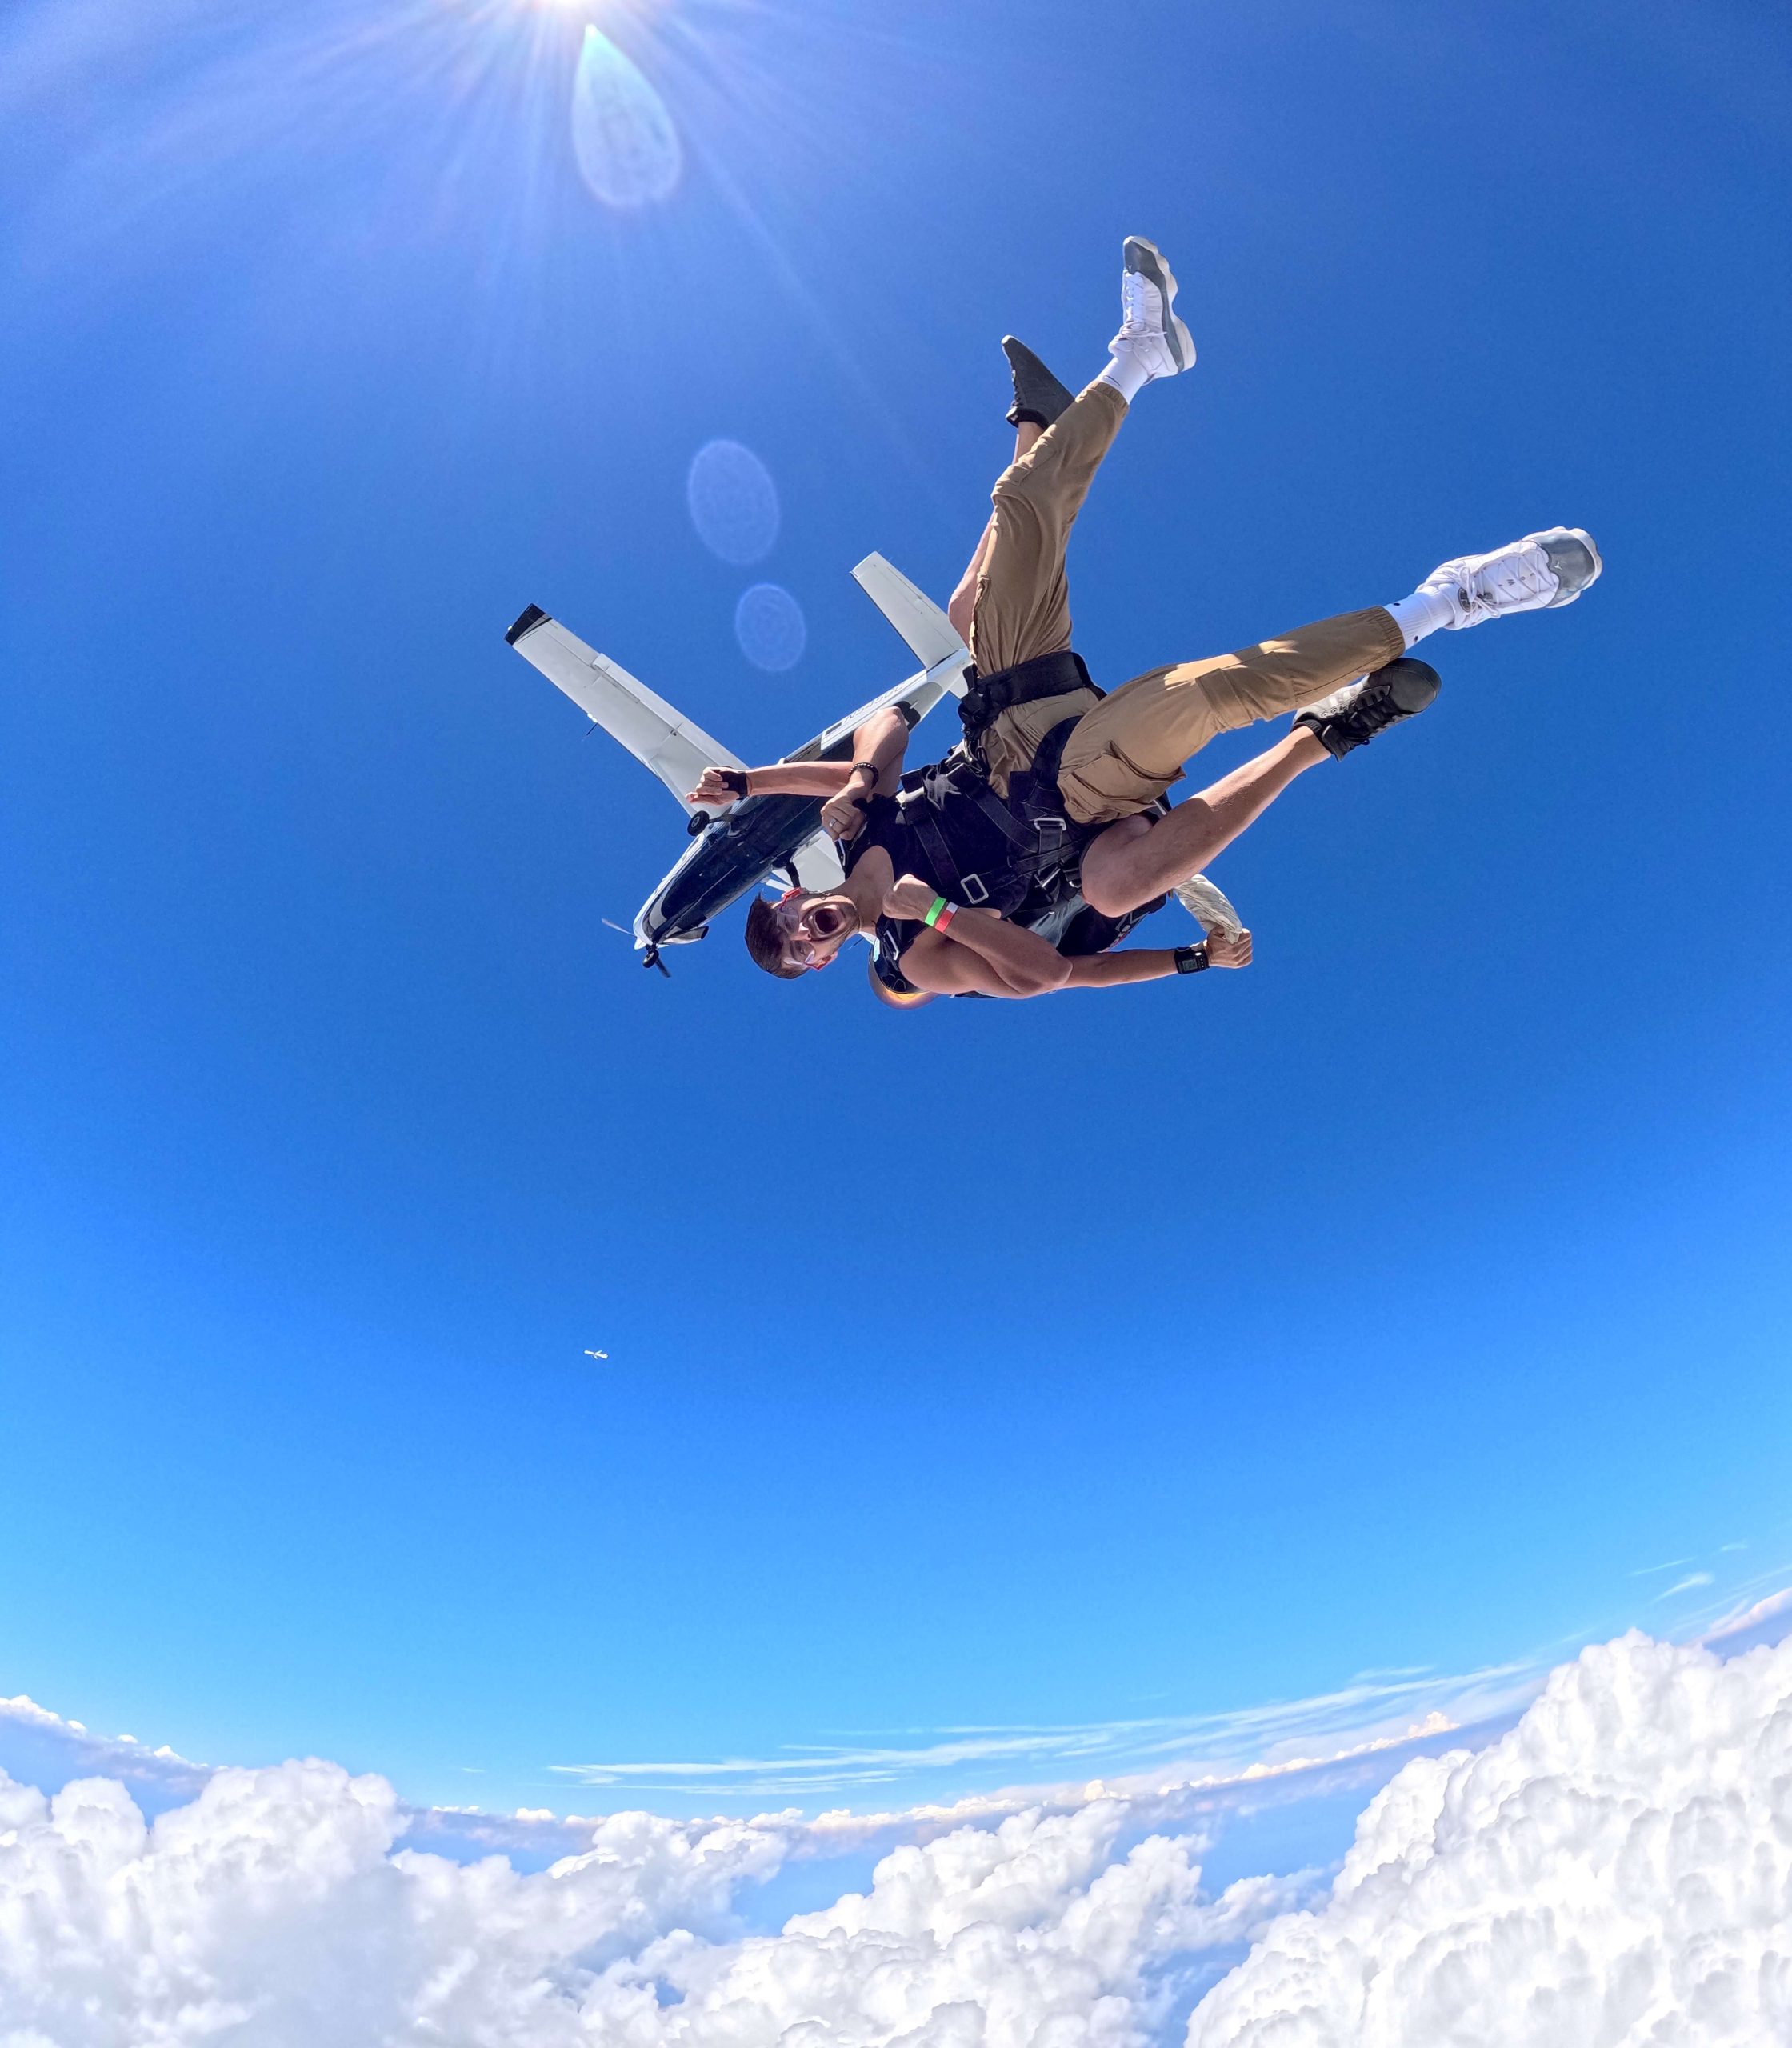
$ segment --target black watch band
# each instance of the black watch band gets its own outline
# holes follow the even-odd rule
[[[719,768],[715,772],[735,798],[744,798],[749,793],[746,770]]]
[[[1198,944],[1176,948],[1174,951],[1175,968],[1178,974],[1191,974],[1206,970],[1210,965],[1206,944],[1204,941]]]

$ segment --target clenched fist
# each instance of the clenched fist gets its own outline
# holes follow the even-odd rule
[[[819,814],[822,829],[838,842],[846,843],[856,838],[865,825],[865,814],[862,800],[842,793],[825,802]]]
[[[1249,930],[1242,930],[1234,936],[1217,928],[1209,934],[1205,942],[1210,967],[1240,968],[1250,965],[1252,957],[1252,938]]]
[[[883,906],[884,914],[897,921],[914,921],[923,919],[939,892],[930,884],[913,875],[904,875],[894,882],[886,895]]]
[[[696,807],[713,810],[723,809],[739,800],[745,792],[738,784],[745,780],[742,771],[707,767],[696,788],[687,794],[686,801]]]

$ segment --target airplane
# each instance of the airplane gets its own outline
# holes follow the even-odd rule
[[[706,767],[748,765],[613,661],[593,650],[540,607],[531,604],[507,630],[506,642],[654,773],[686,811],[692,844],[643,904],[631,927],[637,950],[663,973],[662,948],[702,940],[716,916],[774,874],[807,890],[838,888],[844,874],[835,843],[819,828],[819,798],[767,794],[738,800],[716,815],[686,801]],[[852,570],[852,575],[923,664],[921,670],[827,727],[782,759],[798,762],[850,759],[854,733],[874,712],[899,706],[911,730],[944,696],[962,697],[970,653],[942,609],[878,553],[872,553]]]

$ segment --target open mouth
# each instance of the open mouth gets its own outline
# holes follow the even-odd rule
[[[841,906],[825,902],[811,907],[806,922],[812,934],[817,940],[824,942],[839,938],[849,927],[849,915]]]

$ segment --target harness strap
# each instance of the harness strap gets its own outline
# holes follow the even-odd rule
[[[953,898],[974,906],[986,902],[990,891],[978,874],[966,875],[958,865],[945,834],[935,818],[930,814],[932,806],[923,798],[904,806],[905,819],[916,833],[941,880],[947,884]]]
[[[958,705],[966,741],[974,749],[984,730],[1002,710],[1017,704],[1086,689],[1100,696],[1080,655],[1067,648],[982,675],[974,668],[966,670],[966,690]]]
[[[944,762],[905,781],[898,800],[904,821],[914,830],[943,887],[958,902],[977,906],[987,901],[991,892],[982,875],[962,871],[938,816],[949,797],[970,802],[1001,836],[1009,847],[1008,872],[1050,899],[1078,888],[1082,853],[1095,828],[1078,826],[1065,815],[1057,779],[1065,746],[1078,719],[1074,714],[1061,721],[1043,737],[1027,770],[1011,777],[1009,801],[1003,802],[964,750],[958,750]]]

